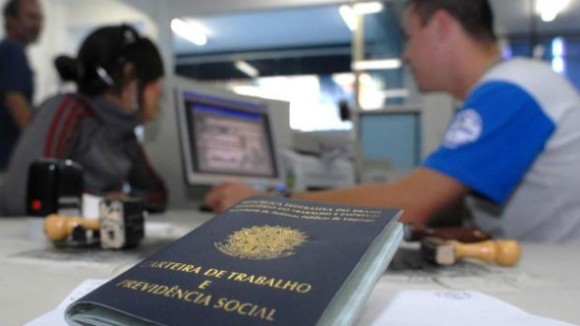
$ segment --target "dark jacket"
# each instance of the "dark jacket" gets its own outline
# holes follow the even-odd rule
[[[24,132],[12,158],[9,169],[0,186],[0,214],[5,215],[25,215],[26,191],[28,168],[33,161],[41,158],[70,159],[80,164],[83,169],[84,191],[93,195],[102,196],[112,192],[120,192],[129,189],[131,195],[143,199],[148,210],[153,211],[162,211],[166,208],[167,192],[164,183],[150,165],[142,147],[136,138],[134,130],[139,123],[138,117],[103,97],[88,99],[79,95],[68,94],[50,98],[39,107],[31,125]]]

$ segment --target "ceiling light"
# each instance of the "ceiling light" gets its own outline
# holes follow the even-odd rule
[[[566,69],[565,66],[565,62],[562,57],[557,57],[552,59],[552,64],[551,62],[552,69],[556,72],[560,74],[565,74]]]
[[[368,2],[364,3],[358,3],[351,6],[349,5],[341,5],[339,8],[339,13],[345,23],[350,30],[353,31],[356,29],[356,15],[360,15],[371,14],[379,12],[383,10],[383,4],[380,2]]]
[[[383,94],[385,98],[400,98],[409,97],[410,93],[409,89],[402,88],[400,89],[390,89],[383,91]]]
[[[554,20],[560,12],[561,13],[568,5],[571,0],[536,0],[536,11],[544,22],[550,22]]]
[[[552,40],[551,47],[552,56],[555,57],[561,57],[565,56],[565,44],[564,39],[560,37],[557,37]]]
[[[357,61],[352,63],[352,71],[378,70],[395,69],[402,67],[402,63],[400,59],[385,59],[383,60],[375,60]]]
[[[564,75],[566,72],[566,64],[564,58],[566,51],[565,42],[563,38],[557,37],[552,40],[551,52],[553,57],[552,62],[552,69],[557,72]]]
[[[332,80],[337,84],[343,87],[349,87],[355,83],[355,79],[356,79],[354,74],[349,72],[350,73],[337,73],[332,75]]]
[[[192,20],[173,19],[171,22],[171,28],[174,33],[183,38],[191,42],[196,45],[201,46],[205,45],[207,42],[207,38],[205,28]]]
[[[355,13],[363,15],[366,14],[372,14],[380,12],[383,10],[383,4],[380,2],[368,2],[364,3],[357,3],[353,5],[353,9]]]
[[[235,67],[242,72],[249,76],[254,78],[259,76],[259,70],[254,67],[247,62],[242,60],[241,60],[234,62]]]

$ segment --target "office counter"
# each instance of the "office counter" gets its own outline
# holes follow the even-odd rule
[[[168,244],[210,219],[212,215],[194,212],[177,211],[162,215],[149,217],[146,226],[146,237],[138,248],[126,251],[107,251],[96,248],[59,250],[41,236],[42,219],[25,218],[15,219],[0,219],[0,325],[21,325],[55,308],[66,295],[84,280],[89,278],[108,279],[122,272],[149,254]],[[397,291],[413,289],[464,289],[480,291],[517,306],[532,314],[580,324],[580,279],[576,276],[580,270],[580,247],[531,244],[524,244],[522,261],[516,268],[504,268],[474,264],[467,264],[441,272],[433,273],[424,271],[392,272],[385,274],[378,283],[367,304],[359,324],[368,325],[390,301]]]
[[[360,325],[366,325],[376,318],[380,312],[389,302],[397,291],[410,290],[470,290],[482,292],[520,308],[531,314],[546,317],[580,325],[580,310],[577,306],[580,302],[580,279],[578,275],[580,268],[580,246],[570,246],[525,243],[523,247],[522,259],[516,267],[506,268],[490,265],[468,263],[435,273],[418,271],[402,272],[390,272],[383,276],[375,288],[366,306],[366,310],[362,316]],[[417,307],[418,314],[421,308]]]
[[[129,250],[117,251],[103,250],[99,248],[73,248],[64,250],[55,248],[52,243],[44,239],[42,232],[42,218],[0,218],[0,325],[21,325],[55,308],[65,296],[85,279],[109,279],[130,267],[141,259],[179,238],[211,218],[213,215],[196,212],[179,211],[156,216],[149,216],[146,223],[146,236],[139,247]]]

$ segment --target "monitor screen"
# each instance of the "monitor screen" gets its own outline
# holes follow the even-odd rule
[[[180,129],[182,147],[188,183],[193,185],[200,184],[213,184],[233,177],[242,178],[249,182],[267,185],[276,185],[279,180],[276,152],[274,148],[273,135],[271,130],[267,106],[255,99],[231,94],[226,95],[182,88],[176,88],[178,118]]]
[[[396,169],[402,171],[407,171],[412,169],[419,165],[421,157],[421,135],[420,130],[421,124],[419,111],[388,111],[371,111],[361,112],[359,116],[359,135],[362,145],[363,155],[367,158],[379,160],[387,160]]]

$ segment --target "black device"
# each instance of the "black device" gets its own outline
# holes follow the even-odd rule
[[[81,166],[77,163],[71,160],[44,159],[35,161],[31,164],[29,168],[27,188],[26,211],[29,216],[44,216],[56,213],[66,215],[81,215],[82,211],[83,175]]]
[[[145,234],[144,223],[145,208],[142,200],[131,198],[133,199],[105,199],[101,201],[99,207],[100,235],[101,247],[104,249],[123,249],[137,246]]]

